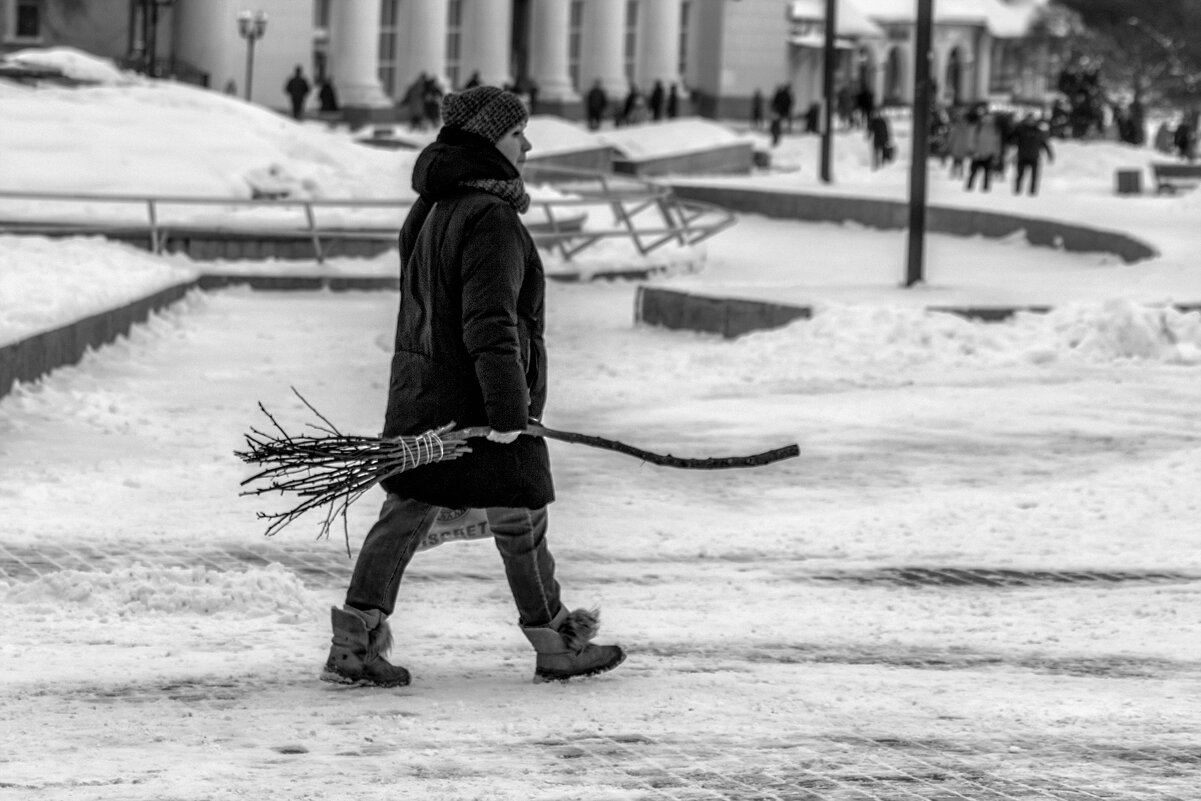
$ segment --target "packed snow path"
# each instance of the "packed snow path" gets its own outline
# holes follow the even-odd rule
[[[5,512],[0,588],[6,614],[0,653],[13,670],[0,689],[0,799],[324,798],[553,799],[1124,799],[1193,799],[1200,776],[1201,552],[1195,545],[1201,500],[1201,387],[1196,366],[1155,359],[1063,359],[1032,330],[1011,329],[1017,359],[996,352],[999,332],[916,318],[897,319],[889,346],[773,332],[734,342],[631,327],[632,286],[551,286],[548,299],[553,382],[547,423],[688,456],[728,455],[799,441],[802,457],[762,469],[711,473],[651,468],[616,454],[551,442],[560,499],[552,508],[552,540],[569,603],[603,607],[602,641],[621,641],[631,658],[612,675],[561,686],[531,685],[533,658],[517,628],[497,555],[489,542],[449,544],[419,555],[402,590],[395,657],[416,675],[402,690],[342,690],[315,680],[328,643],[328,606],[340,602],[350,564],[341,537],[317,542],[303,522],[266,541],[254,514],[267,500],[239,497],[241,434],[264,424],[258,401],[288,424],[312,420],[291,394],[292,385],[346,432],[375,433],[383,410],[394,294],[199,293],[119,343],[0,401],[0,494]],[[350,543],[356,548],[379,503],[372,495],[351,510]],[[844,340],[887,328],[881,318],[859,329],[844,317]]]

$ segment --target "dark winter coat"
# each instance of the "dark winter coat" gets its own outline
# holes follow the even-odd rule
[[[1037,163],[1044,151],[1049,158],[1053,159],[1053,152],[1050,145],[1048,132],[1037,123],[1024,121],[1016,127],[1011,135],[1011,141],[1016,147],[1017,161],[1024,163]]]
[[[294,74],[285,84],[285,91],[291,98],[294,103],[298,103],[304,100],[308,95],[312,87],[305,78],[298,74]]]
[[[391,371],[384,436],[419,434],[454,421],[457,427],[484,426],[501,431],[516,431],[543,414],[547,385],[547,361],[543,338],[545,277],[538,251],[513,206],[496,195],[460,185],[467,179],[512,180],[520,174],[487,140],[444,129],[437,140],[419,155],[413,171],[413,186],[419,195],[400,233],[401,297]],[[457,459],[419,467],[382,481],[388,492],[440,506],[484,508],[500,506],[538,508],[555,498],[545,440],[523,435],[511,444],[492,443],[482,438],[470,440],[473,452]]]

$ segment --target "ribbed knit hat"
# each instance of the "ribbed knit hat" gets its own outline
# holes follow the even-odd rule
[[[456,93],[447,94],[442,101],[442,117],[444,126],[472,133],[482,137],[494,144],[511,128],[528,120],[528,111],[520,99],[512,93],[493,86],[478,86]]]

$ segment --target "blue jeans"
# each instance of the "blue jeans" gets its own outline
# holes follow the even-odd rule
[[[393,613],[403,574],[422,540],[435,523],[439,507],[389,494],[382,505],[379,518],[369,531],[358,555],[346,597],[346,605],[364,610],[377,609],[389,616]],[[555,563],[546,543],[547,507],[532,509],[499,507],[486,509],[489,527],[504,564],[507,580],[519,613],[519,626],[533,627],[546,626],[561,609],[560,588],[555,578]]]

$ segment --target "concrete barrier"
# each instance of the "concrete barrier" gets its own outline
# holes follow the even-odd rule
[[[531,153],[527,162],[527,167],[535,167],[540,165],[564,167],[606,173],[612,170],[614,155],[612,148],[607,146],[593,148],[559,152],[543,156],[538,155],[536,150]]]
[[[127,334],[134,324],[146,321],[151,314],[183,298],[198,282],[192,281],[168,287],[149,296],[120,307],[98,313],[64,326],[0,347],[0,397],[8,394],[16,383],[33,381],[59,367],[78,363],[89,348],[97,348]]]
[[[714,174],[750,174],[754,162],[753,145],[748,142],[738,142],[725,145],[720,145],[701,151],[655,158],[637,159],[614,157],[612,164],[615,173],[637,175],[643,177],[671,175]]]
[[[797,319],[808,318],[812,313],[810,308],[755,301],[709,297],[654,287],[640,286],[636,292],[635,307],[636,322],[674,329],[716,333],[726,338],[733,338],[753,331],[784,326]]]
[[[853,221],[872,228],[887,230],[905,229],[908,225],[908,204],[898,201],[717,186],[673,183],[671,188],[679,197],[716,204],[732,210],[775,218],[837,223]],[[638,322],[674,329],[699,331],[733,338],[752,331],[776,328],[812,316],[812,307],[698,295],[661,288],[640,287],[635,300],[635,317]],[[980,235],[997,239],[1024,231],[1030,244],[1079,252],[1110,252],[1129,264],[1158,256],[1156,248],[1132,236],[1063,222],[988,211],[930,206],[927,216],[927,230],[959,236]],[[940,311],[982,321],[1003,321],[1020,311],[1047,312],[1047,306],[1017,307],[931,307],[930,311]],[[1185,311],[1201,308],[1201,304],[1177,305]]]
[[[792,192],[779,192],[733,187],[671,183],[672,190],[680,198],[709,202],[732,210],[777,218],[839,223],[851,221],[876,229],[894,230],[908,228],[908,203],[902,201]],[[1060,248],[1073,252],[1095,252],[1112,253],[1128,264],[1156,257],[1160,254],[1153,246],[1131,235],[1071,223],[976,209],[930,206],[927,211],[927,231],[962,236],[980,235],[991,238],[1002,238],[1024,231],[1031,245]]]

